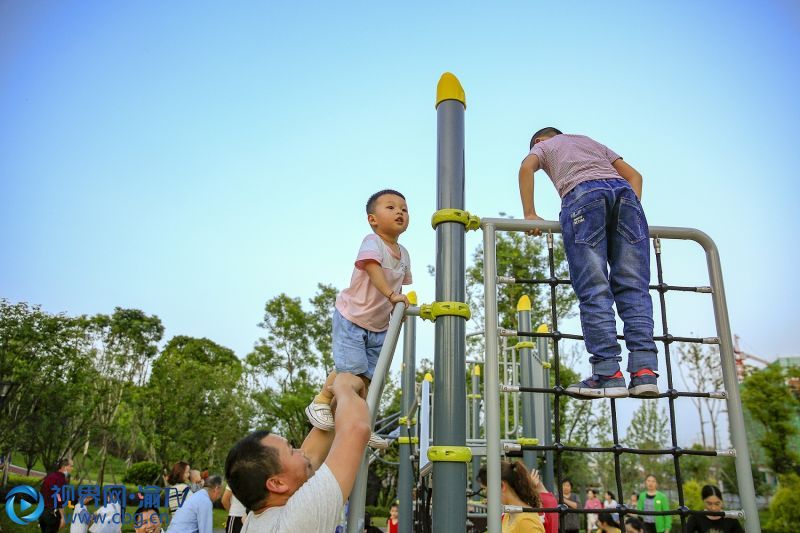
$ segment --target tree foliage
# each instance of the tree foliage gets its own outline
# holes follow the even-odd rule
[[[774,362],[765,368],[746,377],[742,385],[742,403],[754,420],[764,428],[763,436],[759,441],[767,456],[769,467],[777,474],[798,472],[800,456],[798,454],[798,430],[795,422],[800,416],[800,400],[792,394],[786,383],[789,378],[800,373],[798,369],[787,371]]]

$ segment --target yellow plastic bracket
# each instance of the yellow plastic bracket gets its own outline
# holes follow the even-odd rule
[[[431,304],[424,304],[420,306],[420,317],[425,320],[429,320],[433,322],[440,316],[457,316],[469,320],[471,316],[471,312],[467,304],[460,302],[434,302]]]
[[[536,438],[517,438],[517,443],[523,446],[530,445],[538,445],[540,439]]]
[[[518,350],[526,348],[530,349],[534,349],[535,348],[535,344],[533,342],[529,341],[521,341],[523,342],[519,342],[513,347]]]
[[[546,369],[550,369],[552,366],[550,362],[543,362],[542,365],[542,367]]]
[[[440,224],[444,222],[455,222],[463,224],[465,227],[465,231],[476,230],[480,228],[480,218],[476,215],[472,215],[467,211],[458,209],[448,208],[436,211],[432,217],[431,224],[434,229]]]
[[[472,461],[472,452],[470,448],[465,446],[432,446],[428,448],[427,456],[429,460],[433,462],[462,462],[466,463]]]
[[[403,416],[405,417],[400,417],[398,421],[400,425],[408,425],[406,426],[416,425],[417,421],[416,418],[414,418],[410,419],[410,423],[408,417]]]
[[[402,437],[398,437],[398,443],[401,444],[418,444],[419,442],[419,438],[417,437],[406,437],[400,436]]]
[[[479,394],[468,394],[467,397],[467,399],[480,399],[483,397]]]

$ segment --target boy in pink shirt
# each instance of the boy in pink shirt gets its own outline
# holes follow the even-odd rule
[[[336,370],[328,376],[328,382],[332,382],[337,372],[347,372],[360,376],[368,387],[372,378],[389,324],[389,317],[394,305],[401,302],[408,306],[409,300],[402,292],[402,285],[411,284],[410,258],[407,250],[397,242],[399,237],[408,227],[409,219],[407,204],[404,196],[397,191],[386,189],[372,195],[366,204],[367,220],[374,231],[363,239],[355,263],[350,285],[337,296],[333,318],[333,356]],[[310,423],[317,428],[328,431],[335,429],[330,405],[333,395],[325,387],[305,410]],[[388,442],[373,433],[368,444],[375,448],[388,448]],[[366,396],[366,386],[362,394]]]

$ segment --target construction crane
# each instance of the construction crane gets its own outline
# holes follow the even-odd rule
[[[745,360],[752,360],[766,365],[770,365],[770,362],[760,357],[742,351],[739,346],[739,335],[734,335],[734,354],[738,380],[740,383],[744,380],[746,372],[745,364]]]

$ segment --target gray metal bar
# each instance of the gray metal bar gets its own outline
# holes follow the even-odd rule
[[[380,399],[399,336],[404,314],[404,303],[398,303],[394,307],[385,339],[367,396],[367,403],[371,416],[370,425],[374,426],[379,406]],[[347,524],[347,533],[362,533],[364,528],[364,517],[368,467],[368,455],[366,451],[355,484],[351,493]]]
[[[727,407],[732,443],[737,452],[735,460],[736,464],[737,481],[745,515],[745,533],[759,533],[761,529],[757,508],[745,427],[736,375],[731,332],[718,250],[712,239],[705,233],[698,229],[660,226],[650,226],[649,231],[650,237],[695,241],[702,246],[706,253],[707,265],[712,291],[712,299],[719,342],[724,384],[727,392]],[[556,233],[561,233],[560,223],[553,221],[534,221],[497,218],[486,218],[481,220],[481,226],[484,230],[485,265],[490,254],[494,258],[494,248],[486,248],[486,233],[490,231],[524,231],[535,229]],[[489,312],[489,277],[486,281],[487,306],[486,310],[487,326],[487,348],[489,345],[488,334]],[[496,266],[494,263],[491,284],[495,282]],[[488,392],[487,394],[487,419],[488,417]]]
[[[464,446],[466,439],[466,374],[465,370],[466,334],[466,321],[462,317],[440,316],[435,323],[433,437],[434,446]],[[464,126],[465,104],[457,99],[447,99],[437,104],[437,210],[452,208],[463,210],[465,202],[464,185]],[[464,532],[466,521],[467,464],[462,462],[438,462],[433,463],[433,514],[432,529],[438,533]],[[442,222],[436,228],[436,301],[465,302],[466,297],[465,282],[465,225],[458,222]],[[439,90],[446,81],[447,73],[440,82]]]
[[[406,437],[414,436],[412,421],[415,402],[416,342],[416,317],[407,317],[404,326],[404,343],[403,362],[401,370],[401,414],[408,418],[405,428],[401,425],[400,435]],[[399,520],[398,529],[399,533],[411,533],[413,524],[413,509],[412,490],[414,483],[413,466],[411,457],[412,451],[412,444],[399,443],[399,474],[398,478]]]
[[[539,394],[535,396],[535,419],[537,426],[537,435],[543,435],[545,445],[549,445],[553,443],[552,432],[552,423],[550,414],[553,412],[550,402],[554,400],[549,395]],[[543,475],[543,481],[548,490],[553,491],[557,489],[554,485],[555,481],[553,458],[553,451],[544,452],[545,464]],[[536,341],[538,357],[543,365],[550,362],[547,338],[537,338]],[[535,375],[535,382],[537,387],[550,388],[550,370],[543,366]],[[537,331],[542,329],[547,330],[547,325],[540,325]]]
[[[470,437],[473,439],[480,439],[480,411],[481,407],[480,390],[480,366],[477,364],[473,364],[473,368],[471,373],[472,403],[472,418],[471,422],[472,428]],[[471,475],[472,483],[472,490],[476,492],[481,488],[477,480],[477,475],[480,468],[480,458],[474,454],[472,462],[472,471]]]
[[[500,465],[501,450],[500,435],[500,392],[498,341],[498,310],[496,292],[496,278],[497,274],[495,225],[484,220],[481,224],[484,232],[483,237],[484,254],[485,334],[486,363],[484,370],[484,387],[487,481],[487,498],[488,502],[487,519],[487,531],[494,533],[499,533],[501,529],[501,488]]]
[[[544,395],[538,394],[533,395],[527,394],[525,398],[521,398],[522,437],[528,438],[535,437],[542,438],[542,434],[536,432],[535,417],[533,400]],[[519,382],[522,387],[534,387],[533,351],[529,348],[522,348],[518,350],[520,363],[519,367],[520,377]],[[517,305],[517,322],[519,331],[531,332],[531,305],[530,298],[526,295],[521,297]],[[529,470],[533,469],[536,465],[536,452],[526,449],[523,453],[523,461]],[[517,397],[523,396],[518,393]]]

